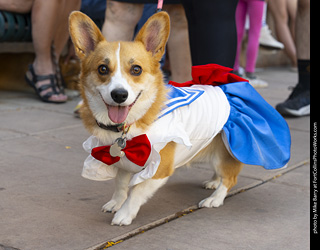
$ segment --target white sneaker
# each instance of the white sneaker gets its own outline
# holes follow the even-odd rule
[[[246,72],[245,77],[254,88],[266,88],[268,87],[268,83],[265,81],[259,78],[255,75],[252,73],[250,73]]]
[[[284,45],[280,42],[278,41],[272,36],[271,31],[268,26],[269,25],[264,25],[261,29],[259,40],[259,44],[262,46],[269,48],[276,49],[283,49],[284,47]]]

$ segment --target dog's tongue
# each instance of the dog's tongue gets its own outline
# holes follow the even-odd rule
[[[129,112],[129,106],[110,106],[109,104],[108,108],[108,112],[109,118],[110,118],[112,122],[119,124],[124,122]]]

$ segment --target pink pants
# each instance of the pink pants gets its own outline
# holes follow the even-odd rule
[[[243,34],[244,36],[246,16],[248,13],[250,27],[248,33],[248,42],[246,56],[246,62],[245,71],[252,73],[255,71],[255,66],[258,54],[259,48],[259,39],[262,22],[263,11],[264,9],[264,1],[258,0],[239,0],[236,11],[236,16],[237,38],[238,40],[237,45],[237,52],[234,65],[234,69],[235,71],[239,70],[239,64],[242,44]]]

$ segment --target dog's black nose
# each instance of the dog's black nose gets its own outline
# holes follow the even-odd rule
[[[120,104],[121,103],[125,102],[128,97],[128,93],[127,90],[120,88],[122,89],[116,89],[111,92],[111,96],[112,98],[115,102]]]

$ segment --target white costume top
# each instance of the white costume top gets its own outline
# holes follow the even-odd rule
[[[111,179],[115,177],[118,168],[125,169],[135,174],[133,175],[129,185],[132,186],[144,181],[154,176],[161,161],[159,152],[171,141],[177,143],[174,160],[174,164],[175,168],[185,165],[189,161],[199,152],[207,146],[222,129],[228,119],[230,111],[230,106],[226,96],[220,87],[207,86],[203,85],[196,85],[186,88],[178,88],[170,87],[179,94],[167,102],[167,108],[162,111],[158,118],[149,128],[146,132],[152,147],[150,155],[144,167],[143,168],[131,162],[124,156],[117,162],[110,166],[99,161],[89,155],[85,161],[82,176],[89,179],[102,181]],[[90,154],[93,147],[103,146],[95,136],[90,136],[83,144],[84,149]]]

